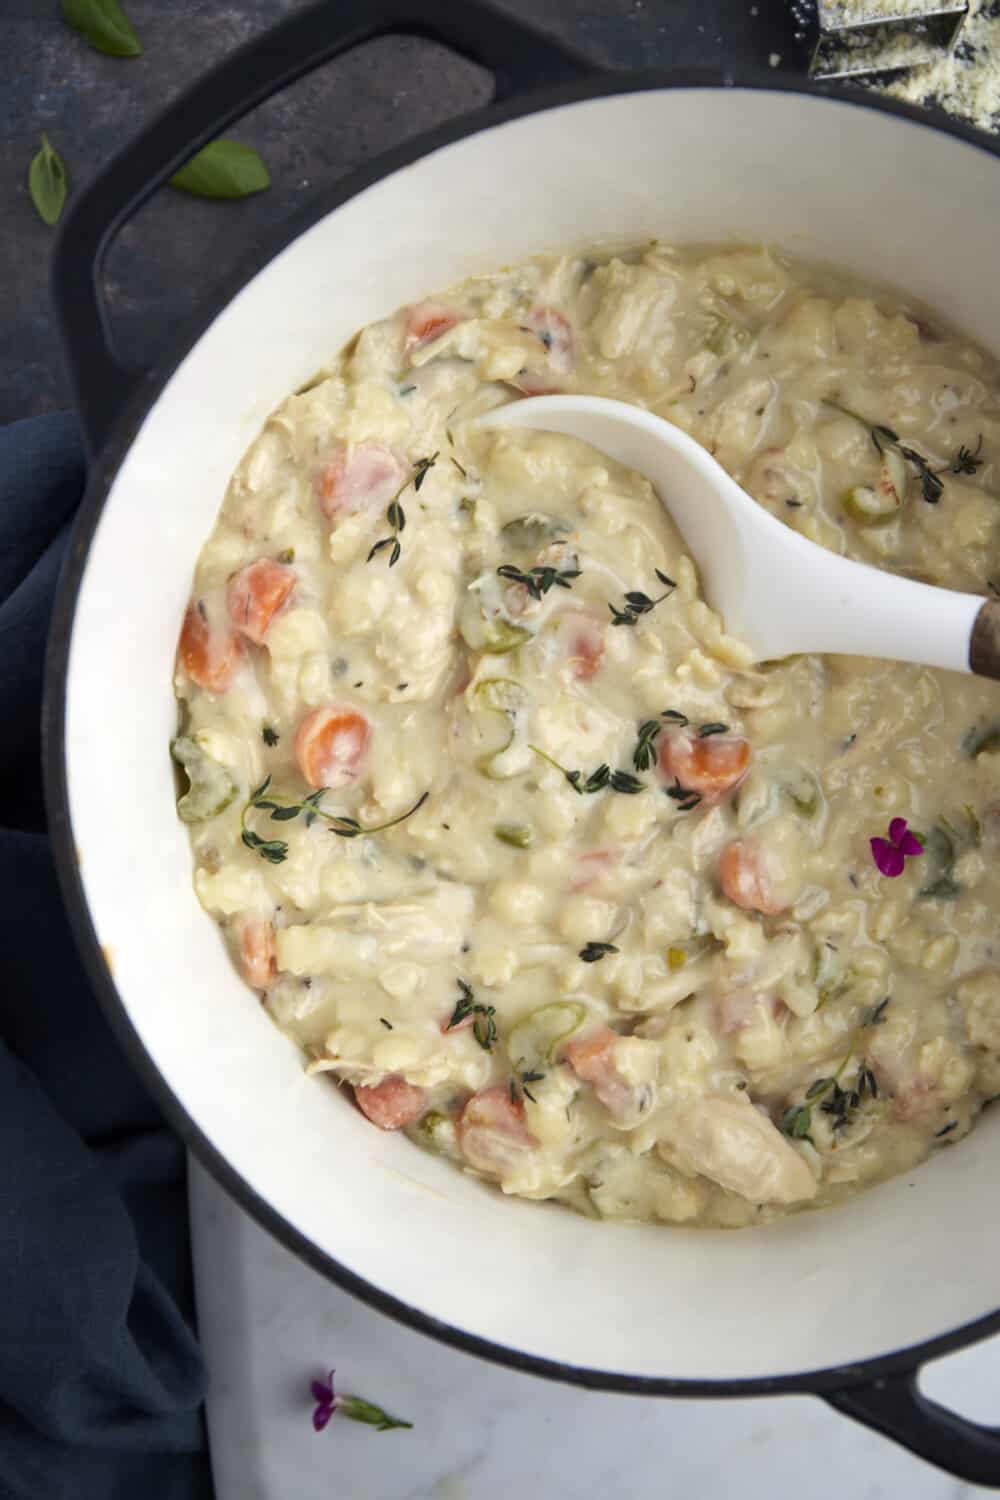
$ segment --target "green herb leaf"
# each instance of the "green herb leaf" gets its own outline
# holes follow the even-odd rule
[[[281,841],[266,841],[246,825],[247,814],[252,810],[269,812],[272,821],[289,822],[304,814],[306,827],[310,827],[319,817],[327,823],[329,832],[345,838],[354,838],[378,833],[396,826],[417,812],[427,800],[430,792],[424,792],[415,804],[401,815],[382,824],[365,827],[353,818],[326,812],[318,805],[326,790],[319,788],[300,801],[267,799],[264,795],[272,784],[269,774],[258,788],[252,792],[243,810],[241,820],[241,836],[243,844],[271,863],[281,863],[288,856],[288,843]]]
[[[612,617],[611,625],[634,627],[640,617],[650,612],[661,602],[670,597],[677,587],[676,583],[660,570],[654,569],[656,577],[665,587],[666,591],[655,599],[638,590],[626,593],[624,607],[620,609],[609,601],[609,607]]]
[[[868,428],[872,443],[881,456],[886,448],[893,449],[912,467],[919,481],[924,502],[936,505],[944,492],[940,474],[975,474],[984,461],[980,456],[982,441],[981,433],[974,451],[961,445],[953,459],[939,469],[933,469],[927,457],[911,446],[903,444],[895,430],[881,424],[870,424],[866,418],[836,401],[828,398],[823,403]]]
[[[419,492],[428,472],[435,464],[440,452],[436,451],[433,455],[419,459],[414,466],[412,478],[412,483],[415,491]]]
[[[618,953],[619,949],[613,944],[606,942],[589,942],[579,952],[579,958],[584,962],[589,964],[596,963],[609,954]]]
[[[267,189],[270,184],[270,176],[262,159],[253,148],[229,139],[220,138],[211,142],[194,156],[168,180],[172,187],[198,197],[213,199],[241,199]]]
[[[530,848],[534,841],[534,833],[530,826],[515,824],[497,824],[494,829],[494,835],[498,840],[515,848],[524,849]]]
[[[866,1009],[862,1015],[860,1024],[862,1028],[883,1024],[885,1020],[885,1015],[889,1002],[888,995],[875,1005]]]
[[[141,55],[142,48],[134,29],[118,0],[62,0],[61,9],[64,20],[96,50],[103,54],[116,57],[129,57]]]
[[[498,576],[522,585],[534,599],[539,600],[554,586],[566,589],[571,588],[573,581],[582,575],[580,568],[570,568],[561,571],[552,566],[538,566],[525,571],[506,563],[496,569]]]
[[[781,1123],[781,1129],[788,1135],[794,1139],[808,1139],[812,1126],[812,1113],[810,1108],[806,1105],[792,1107],[785,1111]]]
[[[633,753],[633,764],[638,771],[646,771],[652,767],[656,759],[655,742],[662,728],[660,722],[656,720],[648,720],[639,726],[637,743]]]
[[[491,1052],[498,1035],[495,1019],[495,1007],[477,1002],[472,989],[465,980],[458,979],[460,995],[445,1031],[452,1030],[470,1016],[474,1016],[473,1025],[473,1035],[480,1046],[487,1052]]]
[[[67,194],[67,180],[65,166],[60,156],[51,145],[46,134],[42,132],[40,149],[31,162],[28,175],[28,188],[34,206],[40,218],[50,227],[55,225],[61,216]]]
[[[704,738],[728,732],[729,726],[721,722],[709,722],[698,727],[698,738]]]
[[[806,1091],[805,1099],[810,1101],[823,1094],[834,1085],[835,1081],[834,1077],[825,1077],[815,1080]]]
[[[673,784],[664,788],[665,794],[676,802],[680,811],[689,811],[699,805],[703,799],[701,794],[691,789],[683,787],[676,778]]]
[[[275,747],[279,742],[280,737],[270,724],[266,724],[262,726],[261,735],[263,742],[269,747]]]
[[[637,777],[626,771],[616,769],[610,776],[610,789],[620,794],[633,795],[642,792],[645,788],[645,784]]]

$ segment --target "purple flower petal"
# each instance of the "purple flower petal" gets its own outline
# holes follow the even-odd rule
[[[332,1386],[326,1384],[315,1379],[311,1384],[311,1392],[314,1400],[320,1405],[332,1404],[334,1397]]]
[[[334,1412],[335,1408],[332,1403],[325,1403],[317,1406],[313,1413],[312,1420],[313,1427],[316,1432],[321,1432],[328,1423]]]
[[[911,832],[907,831],[896,842],[897,847],[904,856],[915,857],[923,854],[924,850],[918,838]]]
[[[901,847],[901,842],[906,835],[908,826],[907,820],[901,817],[896,817],[889,823],[888,835],[890,842],[898,847]]]
[[[878,836],[870,840],[871,850],[875,863],[881,874],[890,878],[894,878],[902,874],[905,863],[905,857],[903,851]]]

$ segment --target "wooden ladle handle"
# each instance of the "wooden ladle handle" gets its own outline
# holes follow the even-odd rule
[[[969,667],[974,674],[1000,680],[1000,603],[987,601],[981,607],[976,617],[969,642]]]

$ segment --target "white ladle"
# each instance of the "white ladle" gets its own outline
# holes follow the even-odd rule
[[[592,396],[545,396],[521,400],[497,409],[479,421],[484,427],[544,430],[577,437],[648,478],[676,524],[698,566],[707,602],[723,617],[727,630],[749,646],[759,661],[800,653],[838,653],[910,661],[1000,679],[1000,606],[982,598],[915,582],[831,553],[787,527],[754,501],[692,437],[662,418],[625,402]]]

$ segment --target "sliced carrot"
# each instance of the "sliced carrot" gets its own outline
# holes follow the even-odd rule
[[[514,1166],[524,1153],[537,1147],[538,1142],[525,1125],[523,1101],[513,1101],[506,1086],[494,1086],[475,1094],[467,1101],[457,1122],[457,1136],[463,1155],[472,1166],[484,1172],[501,1175]]]
[[[603,622],[581,610],[573,610],[566,613],[561,624],[561,636],[573,677],[579,681],[591,681],[603,666],[606,647],[606,628]]]
[[[267,988],[277,971],[274,927],[271,921],[263,918],[249,917],[243,921],[240,933],[239,955],[241,972],[246,980],[253,988],[262,990]]]
[[[415,305],[409,310],[404,337],[404,353],[408,354],[440,337],[463,320],[462,315],[454,309],[442,303],[428,300]]]
[[[229,582],[227,593],[227,606],[231,622],[241,634],[256,644],[262,644],[274,616],[286,605],[296,587],[297,575],[292,568],[266,558],[261,558],[236,573]]]
[[[387,506],[405,483],[407,470],[396,455],[382,444],[365,442],[350,448],[344,443],[338,444],[332,456],[319,471],[316,478],[316,490],[323,513],[330,521],[355,512]]]
[[[330,705],[312,710],[302,721],[296,733],[295,752],[300,769],[307,782],[314,788],[335,788],[345,785],[356,778],[371,739],[371,725],[367,718],[357,710],[346,706]]]
[[[737,839],[726,846],[721,855],[719,866],[719,878],[723,892],[728,899],[743,909],[774,916],[784,910],[787,904],[775,891],[775,882],[765,853],[758,845],[748,840]]]
[[[717,803],[738,787],[748,772],[751,758],[751,746],[745,739],[719,735],[710,735],[702,738],[683,731],[674,731],[660,735],[658,755],[661,770],[687,790],[698,793],[706,804]]]
[[[227,627],[216,627],[210,620],[203,602],[198,600],[190,605],[185,615],[179,642],[179,656],[185,672],[198,686],[209,692],[220,694],[227,690],[240,663],[242,646],[238,635]]]
[[[359,1085],[354,1087],[355,1100],[363,1114],[380,1129],[391,1132],[417,1122],[427,1110],[428,1098],[425,1090],[406,1081],[401,1075],[393,1074],[383,1079],[378,1085],[370,1086]]]

